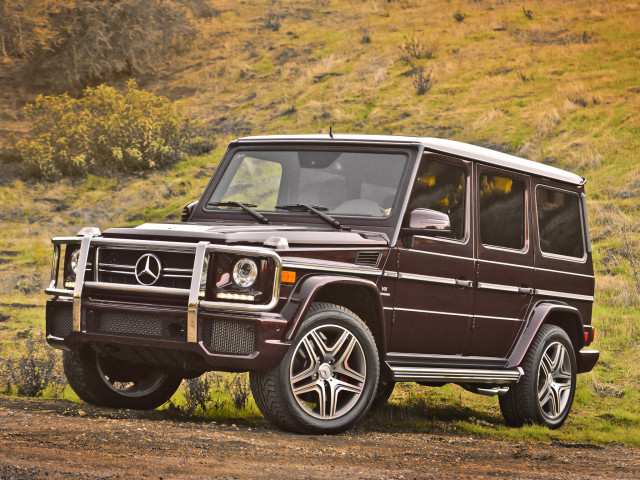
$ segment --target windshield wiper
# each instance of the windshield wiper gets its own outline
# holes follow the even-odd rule
[[[292,204],[276,205],[275,209],[282,209],[287,210],[293,212],[301,212],[306,211],[311,212],[319,216],[323,220],[327,223],[335,228],[340,230],[344,230],[348,231],[350,228],[342,225],[334,218],[322,212],[328,210],[328,208],[323,206],[317,206],[299,203],[296,204]]]
[[[223,202],[211,202],[207,203],[207,206],[236,206],[242,209],[250,214],[260,222],[264,224],[268,224],[269,220],[263,215],[256,211],[251,209],[257,207],[257,205],[248,203],[244,203],[235,201],[225,201]]]

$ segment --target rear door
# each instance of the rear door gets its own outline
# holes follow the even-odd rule
[[[425,208],[440,211],[449,215],[453,232],[449,238],[415,236],[410,238],[401,237],[398,244],[397,278],[394,296],[394,316],[389,347],[389,352],[438,355],[461,355],[468,333],[473,306],[473,282],[475,274],[473,254],[473,237],[471,233],[471,210],[469,206],[472,166],[470,162],[435,154],[424,154],[409,203],[407,214],[416,208]],[[387,270],[392,268],[387,262]]]
[[[475,297],[474,313],[471,323],[471,334],[464,351],[464,356],[506,358],[521,328],[533,296],[534,279],[532,235],[530,226],[531,218],[530,177],[488,166],[477,164],[474,186],[476,218],[477,272],[477,287]]]

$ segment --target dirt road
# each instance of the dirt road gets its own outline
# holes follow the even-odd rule
[[[336,436],[304,436],[289,434],[265,427],[251,427],[171,418],[168,413],[119,411],[104,409],[57,400],[32,400],[0,396],[0,480],[41,478],[60,479],[150,478],[154,479],[257,478],[279,479],[330,478],[421,479],[438,478],[596,479],[640,479],[640,451],[618,445],[532,444],[463,436],[439,436],[411,433],[381,433],[359,429]]]

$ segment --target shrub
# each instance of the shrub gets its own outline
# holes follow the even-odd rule
[[[61,91],[70,90],[79,91],[86,85],[93,85],[116,78],[127,77],[141,78],[154,74],[158,62],[167,54],[186,44],[194,35],[190,8],[179,0],[70,0],[63,2],[47,0],[32,0],[19,2],[3,2],[3,13],[0,17],[0,34],[8,54],[23,57],[21,80]]]
[[[418,68],[415,72],[413,82],[417,95],[422,95],[429,91],[432,87],[431,72],[425,72],[423,68]]]
[[[413,59],[433,59],[438,49],[438,45],[436,41],[429,41],[418,38],[415,34],[410,34],[404,38],[403,42],[400,46],[402,53],[401,60],[409,62]]]
[[[248,398],[251,394],[248,379],[246,374],[242,375],[238,374],[227,384],[227,388],[231,396],[234,407],[239,410],[245,409],[247,404]]]
[[[5,361],[5,371],[3,377],[6,392],[29,397],[40,397],[47,387],[60,387],[62,383],[59,365],[59,356],[56,351],[47,345],[41,332],[33,337],[27,330],[25,343],[26,353],[17,360],[11,359]]]
[[[168,166],[184,158],[189,141],[196,133],[198,126],[183,118],[177,105],[164,98],[139,89],[134,81],[128,81],[125,94],[119,94],[115,88],[104,85],[86,89],[83,97],[76,100],[65,94],[58,96],[38,96],[35,103],[25,106],[25,115],[33,124],[32,139],[18,142],[18,148],[28,169],[33,176],[50,180],[62,177],[81,177],[90,174],[109,174],[115,172],[139,172]]]

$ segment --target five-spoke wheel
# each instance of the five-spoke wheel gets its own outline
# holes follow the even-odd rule
[[[542,325],[531,345],[522,363],[524,374],[519,383],[512,386],[507,393],[499,398],[501,410],[507,423],[512,426],[520,426],[531,423],[557,428],[563,424],[569,414],[575,393],[577,368],[574,348],[566,332],[556,325]]]
[[[279,366],[268,372],[252,371],[250,375],[252,392],[257,405],[265,417],[282,429],[303,433],[336,433],[347,429],[360,419],[370,407],[376,391],[379,374],[379,360],[374,338],[367,326],[353,312],[333,304],[317,303],[312,305],[289,350]]]
[[[539,407],[544,415],[551,420],[555,420],[563,413],[572,397],[572,387],[573,377],[572,366],[568,351],[562,343],[558,342],[553,342],[546,349],[542,356],[538,370],[537,380],[538,386],[538,401]]]
[[[290,382],[292,391],[299,406],[310,415],[316,418],[327,419],[337,418],[350,411],[361,396],[365,382],[367,366],[365,356],[361,345],[357,338],[345,327],[330,324],[314,328],[304,336],[296,348],[290,368]]]

